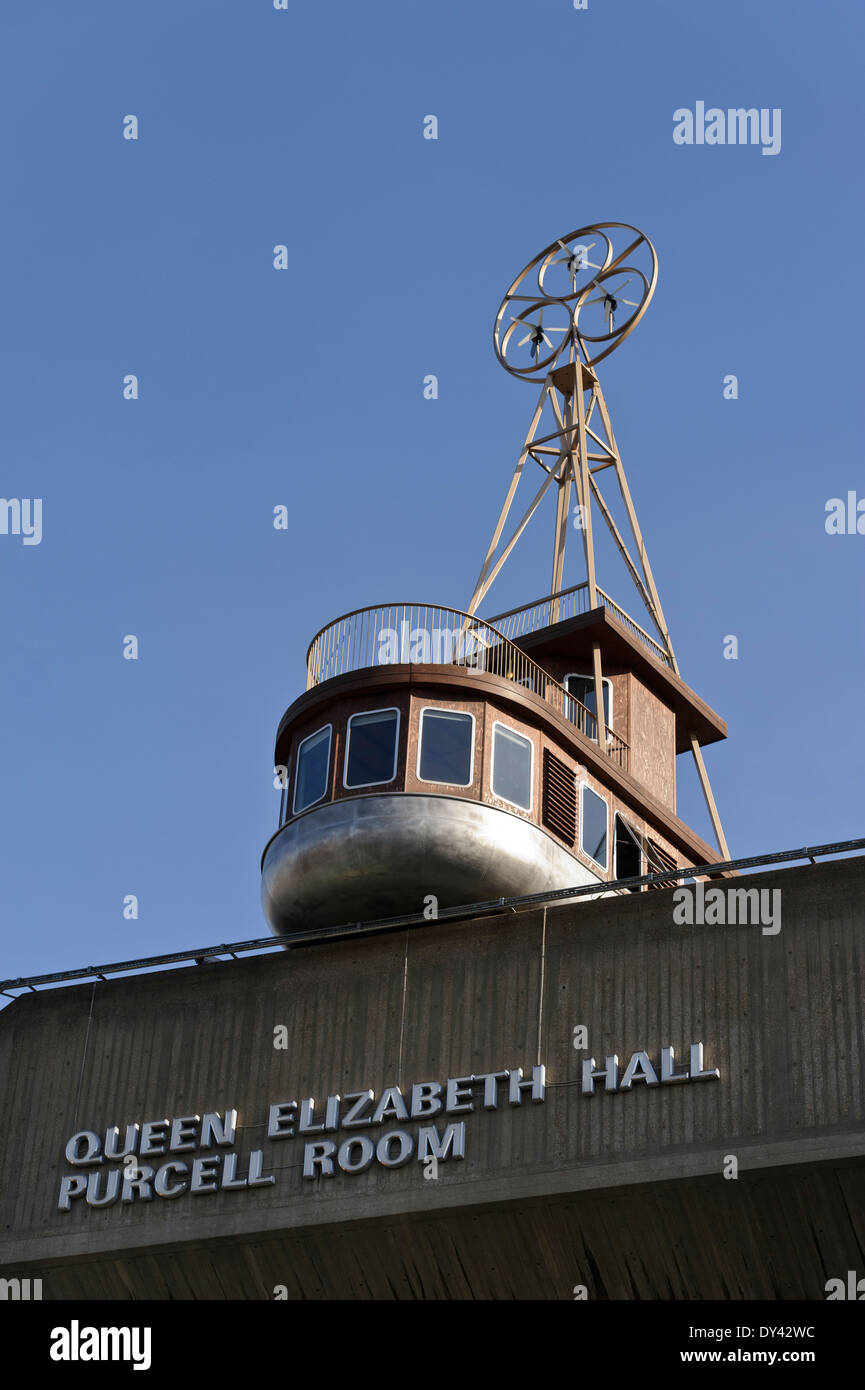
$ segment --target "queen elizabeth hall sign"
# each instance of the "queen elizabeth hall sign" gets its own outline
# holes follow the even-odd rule
[[[510,1106],[521,1106],[526,1099],[543,1104],[546,1086],[544,1065],[535,1065],[527,1078],[519,1068],[414,1084],[404,1092],[399,1086],[385,1087],[378,1100],[372,1088],[344,1096],[328,1095],[322,1108],[314,1097],[271,1104],[267,1116],[267,1138],[275,1142],[304,1136],[303,1180],[360,1174],[376,1163],[386,1168],[399,1168],[414,1159],[433,1168],[437,1162],[466,1157],[466,1121],[447,1118],[481,1109],[496,1110],[505,1098]],[[91,1130],[77,1131],[65,1145],[65,1158],[75,1171],[61,1177],[58,1210],[69,1211],[74,1200],[99,1209],[119,1203],[251,1189],[276,1184],[276,1175],[265,1173],[263,1149],[252,1150],[240,1171],[237,1142],[237,1109],[127,1124],[122,1140],[119,1126],[110,1126],[103,1137]],[[584,1061],[582,1095],[594,1095],[596,1079],[604,1079],[603,1091],[629,1091],[637,1081],[649,1086],[718,1078],[718,1070],[704,1070],[702,1044],[691,1045],[689,1064],[677,1067],[672,1048],[663,1048],[658,1070],[645,1052],[634,1053],[619,1081],[618,1058],[609,1056],[599,1070],[593,1057]],[[353,1131],[384,1126],[388,1121],[394,1124],[377,1138]],[[211,1148],[223,1151],[192,1158],[171,1157]],[[414,1134],[401,1126],[410,1121],[422,1121]],[[341,1139],[326,1136],[350,1132]]]

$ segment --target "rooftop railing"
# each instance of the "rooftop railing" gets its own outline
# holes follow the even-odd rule
[[[481,671],[509,680],[539,696],[567,718],[585,737],[598,742],[597,720],[594,713],[560,685],[502,632],[485,621],[459,611],[436,606],[400,604],[359,609],[330,623],[315,636],[307,652],[307,689],[343,674],[395,664],[432,664]],[[630,752],[627,743],[609,728],[606,732],[606,754],[626,771]]]
[[[587,581],[525,605],[491,617],[487,621],[513,642],[531,633],[590,611]],[[638,624],[598,586],[596,590],[599,601],[659,660],[671,669],[672,663],[665,649]]]
[[[597,882],[518,897],[501,898],[448,908],[440,907],[434,919],[429,917],[427,910],[408,915],[332,926],[310,931],[218,944],[160,955],[0,981],[0,994],[12,1001],[22,996],[9,993],[13,989],[38,993],[39,987],[89,980],[107,982],[107,977],[192,962],[198,968],[226,956],[237,959],[238,955],[286,948],[291,945],[327,944],[336,940],[392,930],[397,926],[422,930],[435,930],[438,922],[456,920],[472,920],[498,913],[509,915],[546,905],[599,896]],[[640,887],[664,887],[693,878],[716,877],[754,869],[778,866],[806,858],[815,866],[818,857],[844,855],[848,857],[865,852],[865,837],[851,840],[700,865],[687,865],[671,870],[603,883],[604,894]],[[568,926],[568,930],[578,926],[576,917]]]

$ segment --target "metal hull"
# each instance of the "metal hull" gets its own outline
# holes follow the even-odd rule
[[[599,882],[596,876],[537,826],[498,808],[461,798],[403,793],[364,796],[326,803],[284,826],[268,844],[262,863],[262,901],[266,917],[275,934],[424,911],[433,896],[440,908]]]

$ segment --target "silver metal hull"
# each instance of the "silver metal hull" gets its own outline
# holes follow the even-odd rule
[[[262,866],[262,901],[266,917],[275,934],[424,911],[435,897],[438,908],[600,882],[598,878],[540,828],[503,810],[461,798],[401,793],[363,796],[326,803],[282,827],[266,848]]]

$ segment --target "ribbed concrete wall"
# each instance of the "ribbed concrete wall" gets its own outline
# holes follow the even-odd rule
[[[248,959],[24,996],[0,1014],[0,1274],[26,1262],[35,1270],[62,1259],[76,1266],[55,1274],[54,1297],[84,1289],[124,1297],[121,1268],[173,1269],[180,1296],[219,1296],[218,1255],[190,1252],[209,1241],[235,1241],[237,1291],[252,1297],[271,1277],[272,1261],[257,1269],[252,1252],[280,1238],[282,1265],[307,1241],[334,1250],[333,1223],[375,1222],[429,1244],[432,1218],[445,1223],[451,1271],[435,1261],[436,1279],[458,1283],[461,1230],[467,1255],[482,1225],[492,1246],[523,1210],[525,1231],[550,1246],[540,1264],[563,1278],[571,1257],[552,1246],[575,1223],[608,1223],[611,1253],[622,1231],[624,1189],[654,1184],[651,1201],[628,1198],[629,1223],[671,1194],[672,1212],[702,1203],[705,1244],[714,1220],[726,1229],[752,1205],[756,1170],[776,1169],[775,1201],[789,1165],[822,1165],[820,1200],[832,1214],[819,1224],[830,1244],[819,1256],[812,1236],[790,1237],[797,1267],[773,1273],[783,1296],[820,1296],[823,1261],[853,1259],[864,1243],[843,1191],[859,1180],[848,1163],[865,1154],[865,1013],[865,858],[749,876],[741,885],[782,890],[782,931],[764,936],[758,927],[676,926],[670,891],[586,903]],[[267,1140],[265,1126],[269,1103],[454,1077],[540,1062],[547,1064],[547,1101],[453,1117],[466,1119],[466,1159],[440,1164],[438,1179],[425,1181],[420,1163],[305,1183],[301,1178],[303,1139]],[[74,1132],[230,1107],[239,1109],[240,1153],[261,1147],[274,1187],[92,1209],[76,1201],[68,1214],[56,1211],[65,1140]],[[702,1041],[722,1080],[582,1097],[572,1029],[583,1024],[594,1056],[647,1049],[655,1062],[663,1044],[685,1057],[690,1042]],[[503,1247],[502,1290],[523,1278],[526,1296],[554,1296],[555,1282],[541,1286],[513,1241]],[[675,1292],[661,1245],[634,1230],[633,1241],[658,1250],[657,1282],[641,1257],[646,1296],[726,1296]],[[593,1255],[594,1273],[578,1270],[571,1283],[595,1281],[595,1293],[629,1297],[626,1273],[604,1275]],[[724,1181],[721,1166],[732,1153],[750,1180]],[[705,1288],[719,1288],[718,1259],[708,1261]],[[273,1047],[275,1026],[288,1028],[288,1050]],[[186,1246],[187,1263],[156,1253]]]
[[[590,1299],[825,1299],[825,1278],[865,1269],[865,1164],[820,1164],[803,1168],[747,1170],[735,1184],[707,1177],[462,1210],[333,1226],[307,1227],[285,1235],[234,1242],[207,1242],[177,1253],[151,1252],[41,1266],[45,1298],[273,1299],[277,1290],[288,1299],[572,1299],[575,1285],[584,1285]]]

